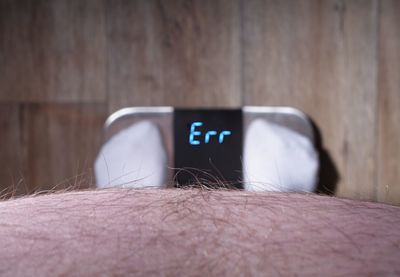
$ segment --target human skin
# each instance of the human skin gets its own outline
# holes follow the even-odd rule
[[[338,275],[342,276],[367,275],[400,275],[400,208],[381,204],[355,201],[310,194],[260,193],[237,191],[194,189],[107,189],[103,190],[59,193],[0,202],[0,274],[12,276],[73,275],[165,275],[169,276],[240,275]]]

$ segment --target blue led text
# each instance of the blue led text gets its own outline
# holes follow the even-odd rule
[[[223,132],[222,130],[219,136],[219,143],[222,144],[224,140],[224,136],[228,136],[231,135],[231,131],[224,130]]]
[[[201,141],[194,138],[202,135],[201,131],[196,131],[196,128],[199,127],[203,126],[203,122],[193,122],[190,127],[189,142],[192,145],[200,145]],[[204,139],[204,143],[207,144],[209,143],[212,136],[217,136],[218,132],[214,130],[210,130],[205,133]],[[224,130],[219,133],[218,140],[218,141],[221,145],[224,141],[224,137],[229,136],[233,133],[232,132],[227,130]]]
[[[194,139],[195,136],[198,136],[202,133],[199,131],[195,131],[195,128],[198,127],[202,126],[204,124],[201,122],[193,122],[190,129],[189,142],[190,144],[195,145],[199,145],[200,143],[200,141]]]

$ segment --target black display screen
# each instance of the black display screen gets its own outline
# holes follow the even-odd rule
[[[174,113],[174,160],[177,186],[197,185],[199,182],[203,185],[214,187],[224,186],[230,188],[243,188],[240,182],[242,179],[242,146],[243,142],[242,133],[242,110],[238,109],[230,110],[190,110],[176,109]]]

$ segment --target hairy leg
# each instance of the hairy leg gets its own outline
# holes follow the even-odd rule
[[[96,275],[101,274],[114,275],[132,273],[140,275],[158,274],[169,275],[220,275],[311,274],[320,275],[325,272],[335,275],[400,274],[400,207],[305,194],[265,193],[254,193],[239,191],[220,191],[163,189],[108,189],[99,191],[85,191],[24,198],[0,202],[0,275],[45,275],[75,274]]]

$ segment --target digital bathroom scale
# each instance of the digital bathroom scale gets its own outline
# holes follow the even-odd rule
[[[314,143],[314,135],[312,126],[306,115],[299,110],[289,107],[268,107],[246,106],[241,108],[223,109],[204,109],[161,107],[132,107],[124,108],[110,115],[105,124],[104,131],[106,141],[122,130],[142,121],[149,121],[155,124],[160,132],[167,157],[167,165],[168,169],[166,183],[173,184],[178,187],[189,186],[200,182],[211,187],[217,187],[222,184],[230,188],[242,188],[242,159],[244,139],[248,127],[255,119],[263,119],[267,121],[287,128],[304,136]]]

